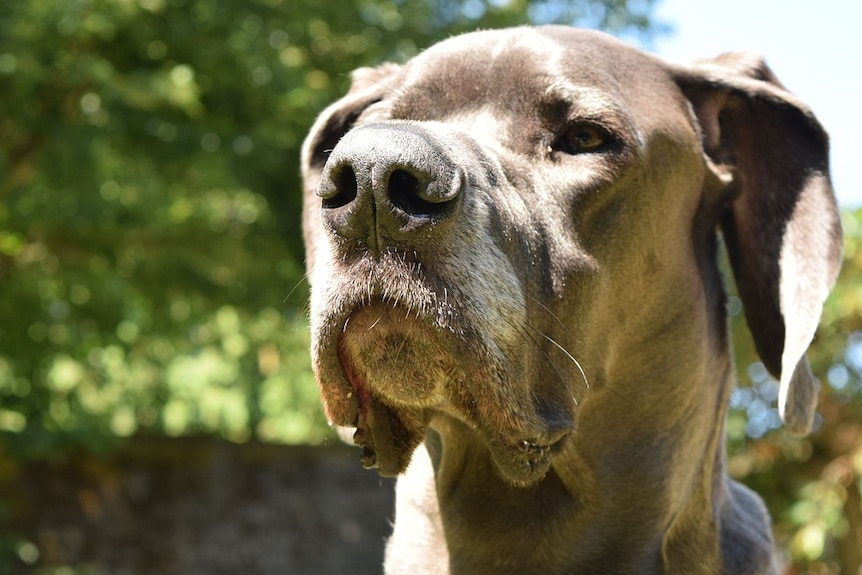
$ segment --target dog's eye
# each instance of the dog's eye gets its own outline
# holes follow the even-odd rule
[[[557,151],[572,155],[598,151],[607,146],[612,140],[611,136],[602,128],[594,124],[588,123],[578,123],[565,130],[551,147],[552,151]]]

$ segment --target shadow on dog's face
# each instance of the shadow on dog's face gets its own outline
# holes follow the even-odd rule
[[[732,255],[748,313],[763,361],[776,376],[784,360],[794,367],[810,340],[840,258],[840,231],[824,165],[826,139],[813,117],[762,70],[732,56],[727,85],[708,64],[701,73],[674,67],[602,34],[550,26],[474,33],[440,43],[403,65],[357,70],[350,93],[322,113],[303,146],[304,228],[310,281],[313,366],[331,423],[355,427],[354,441],[363,448],[363,463],[385,475],[402,473],[428,429],[456,422],[486,446],[499,474],[510,483],[527,486],[542,479],[556,455],[577,441],[601,449],[607,433],[585,440],[587,414],[590,428],[625,425],[629,436],[696,416],[720,422],[724,407],[687,382],[715,379],[710,370],[729,373],[722,290],[715,260],[715,228],[747,235]],[[781,358],[785,322],[778,307],[778,260],[786,261],[783,236],[804,238],[792,222],[794,196],[776,203],[770,186],[803,194],[822,217],[823,258],[798,253],[792,267],[819,279],[800,297],[816,303],[787,333],[800,343]],[[732,220],[723,215],[731,195],[747,187],[763,187],[764,193],[747,192]],[[735,175],[724,164],[757,153],[764,159],[740,165],[741,184],[727,185]],[[700,436],[680,439],[697,451],[708,439]],[[604,394],[619,396],[616,402],[595,401]]]

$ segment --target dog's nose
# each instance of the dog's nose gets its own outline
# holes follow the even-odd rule
[[[346,239],[364,241],[375,252],[393,244],[408,243],[414,246],[447,229],[446,223],[454,220],[462,200],[465,181],[463,172],[450,157],[444,144],[426,129],[411,123],[388,122],[361,126],[349,132],[334,148],[324,168],[317,192],[322,201],[322,217],[325,225],[335,234]]]

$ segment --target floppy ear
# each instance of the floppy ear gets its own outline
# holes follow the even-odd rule
[[[808,108],[783,88],[761,58],[746,53],[733,53],[675,70],[676,80],[693,107],[701,126],[704,149],[712,167],[727,184],[727,202],[721,225],[735,278],[758,353],[768,370],[780,380],[779,409],[786,426],[797,434],[811,431],[819,386],[804,355],[815,333],[824,301],[836,279],[841,260],[841,231],[838,211],[828,175],[828,136]]]
[[[303,216],[303,231],[306,249],[306,263],[309,273],[313,266],[319,230],[318,214],[320,200],[315,193],[322,170],[331,152],[339,141],[354,125],[362,113],[371,105],[382,100],[384,96],[391,88],[391,81],[402,67],[395,64],[388,63],[374,68],[368,67],[356,69],[351,76],[351,88],[345,96],[328,107],[320,114],[303,143],[301,159],[304,195]],[[310,279],[313,275],[308,273]]]

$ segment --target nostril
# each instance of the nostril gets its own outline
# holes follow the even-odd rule
[[[437,181],[422,175],[418,176],[412,172],[402,168],[397,168],[389,174],[386,189],[390,201],[395,207],[412,216],[431,216],[441,214],[450,208],[449,202],[457,197],[460,190],[460,178],[456,177],[458,181],[453,190],[443,190]]]
[[[406,170],[400,169],[396,169],[390,175],[387,184],[387,191],[390,201],[397,207],[410,214],[415,215],[421,213],[425,213],[424,204],[430,203],[420,198],[420,183],[418,178]]]
[[[391,196],[414,196],[418,197],[419,191],[419,179],[411,173],[403,169],[396,169],[391,174],[389,178],[389,192]]]
[[[357,198],[358,190],[358,184],[356,174],[350,165],[344,165],[335,173],[330,175],[330,179],[331,185],[326,187],[326,189],[321,188],[319,194],[323,201],[322,202],[323,207],[332,209],[342,207],[350,203]]]

